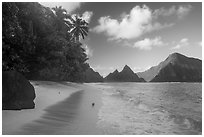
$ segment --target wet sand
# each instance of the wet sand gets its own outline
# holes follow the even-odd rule
[[[101,91],[94,88],[85,84],[64,83],[60,83],[46,82],[47,83],[39,82],[32,82],[35,88],[37,97],[35,101],[36,105],[36,108],[32,110],[14,111],[3,111],[2,116],[2,124],[3,134],[11,134],[15,135],[15,134],[19,135],[23,134],[30,135],[48,135],[75,134],[79,135],[92,134],[101,134],[97,126],[99,108],[100,108],[102,103],[101,100]],[[92,106],[93,101],[95,104],[95,106]]]

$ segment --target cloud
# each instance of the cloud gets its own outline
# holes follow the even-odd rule
[[[137,6],[136,6],[132,9],[131,9],[130,13],[122,16],[121,21],[117,20],[118,19],[113,19],[109,16],[102,17],[98,20],[99,24],[99,25],[94,28],[93,29],[94,32],[99,33],[103,32],[107,35],[111,37],[110,39],[114,40],[117,39],[131,39],[136,38],[147,32],[149,32],[155,30],[157,30],[168,26],[171,24],[163,24],[163,25],[158,22],[153,23],[152,20],[152,12],[150,8],[148,6],[144,5],[143,7]]]
[[[91,11],[86,11],[81,15],[77,14],[73,14],[71,15],[74,20],[76,15],[77,17],[82,19],[89,23],[90,23],[91,19],[93,15],[93,12]],[[66,20],[71,21],[69,19]]]
[[[65,9],[66,9],[68,13],[70,13],[77,9],[78,8],[80,8],[81,4],[80,2],[40,2],[40,4],[44,5],[44,6],[52,8],[58,6],[58,7],[61,6]]]
[[[82,19],[89,23],[91,19],[92,15],[93,17],[93,12],[91,11],[85,11],[82,15]]]
[[[82,46],[85,50],[85,52],[88,57],[92,57],[93,55],[93,50],[85,44],[82,45]]]
[[[189,45],[189,40],[186,38],[182,38],[184,39],[181,39],[177,45],[171,48],[172,50],[176,49],[180,49],[181,48]]]
[[[146,38],[140,41],[135,42],[133,46],[134,48],[138,48],[142,50],[150,50],[155,46],[163,46],[167,44],[168,43],[164,43],[161,39],[161,37],[156,37],[153,39]]]
[[[187,15],[191,8],[191,6],[181,6],[177,7],[173,6],[172,7],[168,9],[164,9],[164,8],[154,10],[154,11],[144,4],[142,7],[138,6],[135,6],[135,7],[131,9],[129,14],[123,13],[121,14],[120,19],[114,19],[109,16],[100,17],[98,21],[99,24],[92,29],[93,32],[100,33],[105,33],[108,37],[109,35],[109,40],[126,39],[132,39],[137,38],[146,33],[148,33],[153,31],[162,29],[168,27],[170,27],[174,25],[174,23],[161,23],[157,21],[158,17],[160,16],[164,16],[177,15],[178,17],[179,18],[185,16],[183,15]]]
[[[180,6],[177,11],[177,16],[180,18],[182,18],[188,14],[192,8],[192,6],[190,5],[186,5],[188,6]]]
[[[155,19],[156,18],[160,16],[166,17],[169,16],[175,15],[180,19],[187,15],[190,11],[192,8],[192,6],[190,5],[182,5],[178,6],[173,6],[168,9],[160,8],[161,9],[156,9],[153,14],[154,14]]]

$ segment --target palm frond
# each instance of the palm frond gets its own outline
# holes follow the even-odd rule
[[[81,29],[82,32],[86,37],[88,34],[85,30]]]
[[[83,32],[80,32],[81,35],[83,39],[85,38]]]

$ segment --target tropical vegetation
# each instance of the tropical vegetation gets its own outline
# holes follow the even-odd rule
[[[88,34],[88,23],[79,16],[73,16],[67,13],[67,11],[61,7],[48,8],[43,6],[38,3],[34,2],[24,3],[26,2],[3,2],[2,5],[2,67],[3,71],[11,70],[15,70],[25,75],[28,79],[43,80],[62,80],[75,81],[79,82],[83,81],[83,77],[84,73],[89,66],[87,63],[88,58],[83,47],[80,41],[80,37],[84,39]]]

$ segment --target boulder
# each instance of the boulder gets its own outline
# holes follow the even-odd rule
[[[15,71],[5,71],[3,72],[2,73],[2,109],[5,110],[16,110],[27,109],[31,109],[35,108],[34,100],[35,98],[35,92],[34,88],[28,80],[21,74]]]

